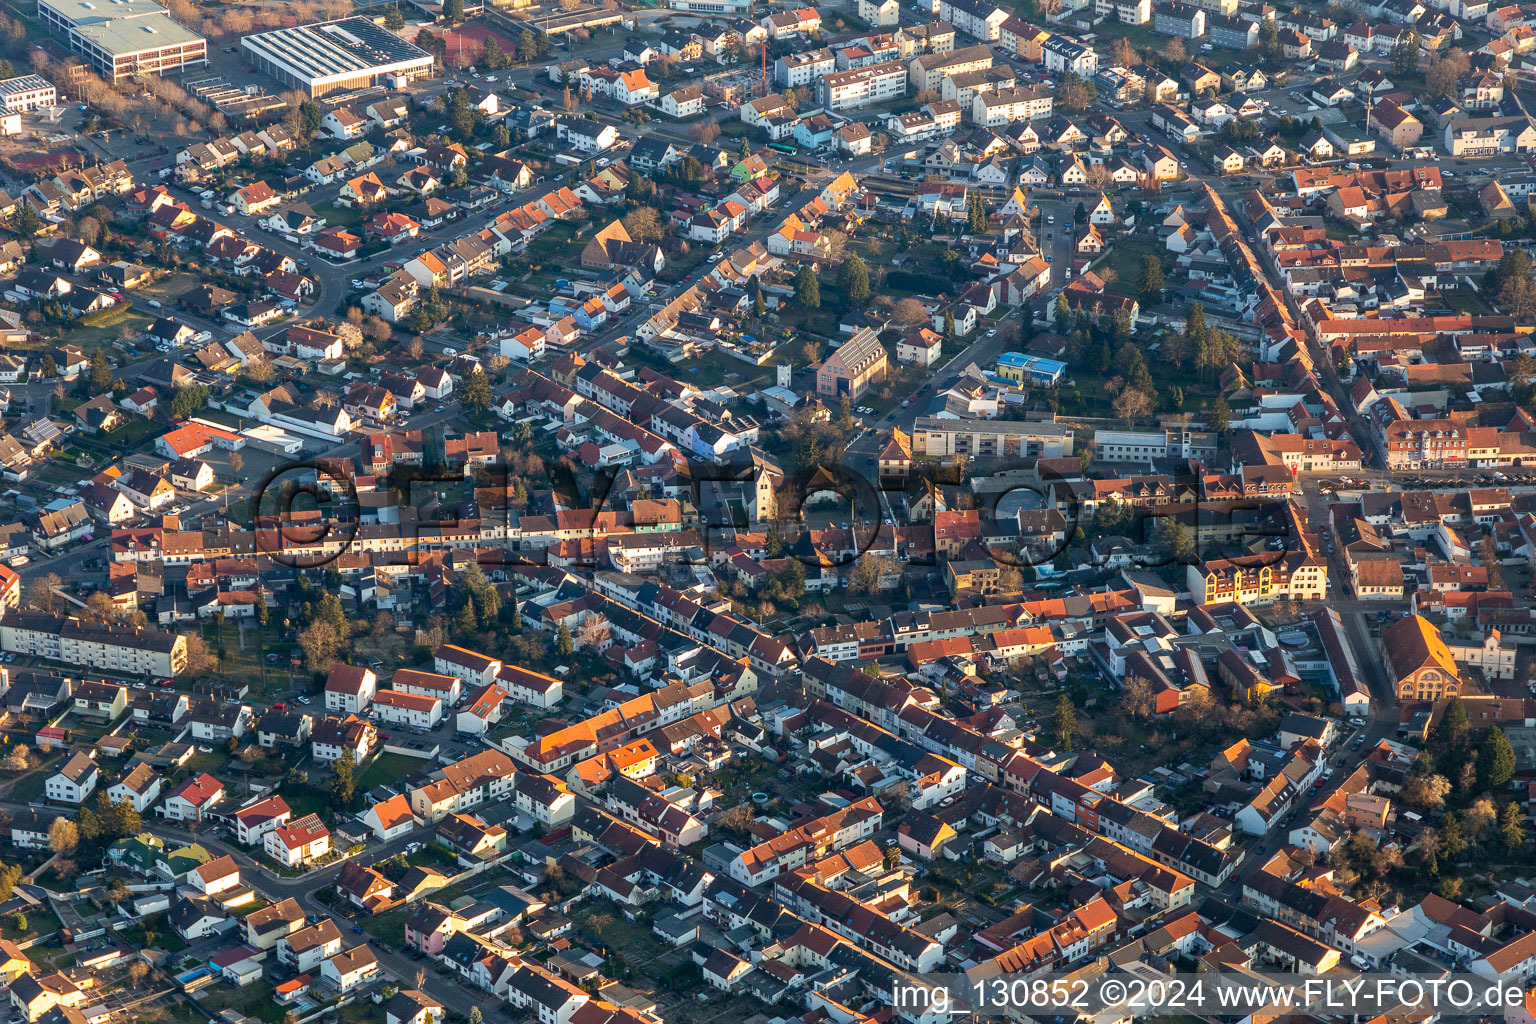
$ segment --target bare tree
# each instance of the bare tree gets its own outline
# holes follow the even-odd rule
[[[218,655],[209,648],[200,634],[194,633],[185,635],[186,647],[186,671],[192,675],[211,673],[217,671],[219,663]]]
[[[591,618],[581,627],[577,640],[579,646],[595,649],[601,648],[610,640],[611,632],[607,623],[600,618]]]
[[[1114,399],[1113,408],[1117,417],[1130,421],[1139,420],[1150,412],[1152,405],[1150,398],[1144,391],[1133,387],[1127,387]]]

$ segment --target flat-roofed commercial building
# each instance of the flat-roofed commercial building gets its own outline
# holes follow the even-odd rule
[[[962,454],[972,457],[1011,457],[1060,458],[1072,455],[1074,435],[1070,428],[1050,423],[996,419],[976,420],[929,416],[918,416],[915,422],[912,438],[914,452],[933,457],[943,457]]]
[[[55,85],[37,74],[16,77],[0,81],[0,103],[9,112],[24,112],[36,109],[52,107],[57,104],[57,93]]]
[[[162,74],[208,64],[206,39],[170,18],[164,7],[152,0],[38,0],[38,17],[50,31],[66,40],[71,50],[84,58],[104,79],[113,82],[145,73]]]
[[[275,30],[245,36],[241,43],[244,55],[260,69],[284,85],[302,89],[313,97],[385,84],[392,79],[407,81],[428,76],[433,69],[434,55],[360,16]]]

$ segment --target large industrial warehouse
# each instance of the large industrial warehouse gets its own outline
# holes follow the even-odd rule
[[[38,0],[38,17],[53,32],[67,40],[70,49],[87,60],[109,83],[146,73],[163,74],[207,63],[206,39],[172,19],[160,4],[150,0]]]
[[[387,31],[365,17],[354,17],[249,35],[242,40],[243,53],[261,70],[285,85],[305,90],[312,97],[383,84],[394,78],[409,80],[430,75],[434,59],[433,55]]]

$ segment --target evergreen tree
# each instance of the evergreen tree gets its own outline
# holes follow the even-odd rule
[[[1458,747],[1465,742],[1469,727],[1467,712],[1465,706],[1459,697],[1451,697],[1446,703],[1436,727],[1436,744],[1443,749]]]
[[[1507,788],[1515,770],[1516,760],[1512,746],[1501,728],[1494,727],[1478,752],[1477,772],[1480,783],[1485,789],[1500,790]]]
[[[976,234],[984,233],[987,228],[987,215],[984,203],[980,195],[973,192],[969,203],[968,216],[968,228],[971,233]]]
[[[1453,864],[1459,860],[1466,847],[1466,841],[1459,818],[1453,813],[1448,813],[1444,824],[1440,830],[1441,854],[1447,862]]]
[[[111,367],[103,350],[98,349],[91,355],[90,366],[90,386],[92,395],[100,395],[110,390],[112,383],[112,376]]]
[[[206,405],[209,394],[208,388],[204,385],[193,383],[179,389],[172,398],[171,407],[172,416],[178,419],[186,419]]]
[[[114,807],[112,830],[119,839],[137,835],[142,830],[142,821],[140,812],[136,809],[129,798],[125,797]]]
[[[18,235],[26,240],[32,238],[41,227],[41,221],[30,202],[23,200],[17,204],[13,222],[13,226]]]
[[[315,608],[313,620],[325,623],[343,642],[350,637],[351,625],[345,614],[338,597],[333,591],[322,594]]]
[[[943,326],[943,333],[946,341],[953,341],[956,336],[956,325],[952,311],[946,311]]]
[[[1077,725],[1074,704],[1067,694],[1063,693],[1058,696],[1053,712],[1050,735],[1057,749],[1064,752],[1072,750]]]
[[[1525,817],[1516,803],[1510,802],[1503,807],[1500,820],[1500,840],[1506,851],[1513,853],[1521,849],[1525,841]]]
[[[445,0],[444,7],[444,17],[451,24],[457,24],[465,21],[465,5],[464,0]]]
[[[301,102],[298,109],[303,128],[311,134],[318,131],[324,118],[324,113],[316,102],[310,98]]]
[[[339,810],[345,810],[351,803],[355,793],[355,780],[354,775],[355,759],[349,748],[343,751],[341,757],[332,764],[333,778],[331,790],[333,806]]]
[[[1420,65],[1420,37],[1416,28],[1410,30],[1408,37],[1400,40],[1393,47],[1389,56],[1395,75],[1405,77],[1417,73]]]
[[[405,27],[406,22],[398,7],[391,7],[385,14],[384,27],[390,31],[397,32]]]
[[[1111,325],[1111,331],[1114,342],[1118,345],[1124,345],[1128,343],[1132,335],[1133,329],[1133,324],[1128,310],[1118,308],[1112,316]]]
[[[493,37],[487,37],[482,45],[480,63],[491,69],[498,69],[504,66],[504,55],[497,40]]]
[[[477,367],[465,377],[460,400],[460,404],[468,409],[475,416],[483,415],[490,407],[494,400],[488,378],[482,369]]]
[[[467,601],[458,608],[453,619],[453,631],[455,638],[462,642],[469,640],[478,628],[478,622],[472,602]]]
[[[1162,292],[1165,287],[1165,280],[1160,260],[1153,254],[1148,254],[1143,260],[1141,294],[1144,299],[1150,303],[1161,302]]]
[[[821,303],[819,291],[819,282],[815,271],[808,263],[801,266],[795,280],[795,288],[796,298],[801,307],[808,310],[819,308]]]
[[[556,643],[556,654],[563,658],[570,656],[574,650],[574,643],[568,626],[562,621]]]
[[[1207,330],[1203,308],[1199,302],[1192,304],[1186,319],[1185,332],[1192,342],[1199,343],[1207,338]]]
[[[481,113],[471,100],[466,89],[459,88],[453,90],[448,96],[446,106],[446,115],[448,123],[455,136],[461,141],[466,142],[472,138],[480,124]]]
[[[869,272],[866,264],[858,254],[851,254],[841,267],[839,280],[846,300],[851,308],[863,305],[870,296]]]
[[[1218,396],[1211,405],[1208,425],[1210,429],[1219,433],[1224,432],[1229,428],[1231,419],[1231,410],[1225,398]]]

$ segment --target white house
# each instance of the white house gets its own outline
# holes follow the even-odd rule
[[[126,800],[139,812],[143,812],[159,798],[161,783],[160,775],[147,764],[141,763],[107,790],[108,794],[114,805]]]
[[[272,796],[248,805],[234,812],[238,840],[244,845],[255,845],[262,842],[266,834],[285,825],[291,820],[292,812],[282,796]]]
[[[416,821],[407,798],[404,794],[396,794],[385,801],[375,804],[359,817],[362,822],[381,841],[387,841],[409,832],[415,827]]]
[[[422,730],[434,729],[441,721],[443,716],[443,702],[441,698],[391,689],[386,689],[376,694],[373,703],[373,714],[377,721],[398,725],[403,725]]]
[[[201,821],[224,796],[223,784],[207,773],[201,773],[186,780],[176,788],[160,807],[160,813],[168,819],[180,821]]]
[[[77,752],[56,772],[47,778],[45,785],[45,795],[51,801],[81,804],[94,792],[99,780],[99,772],[96,764],[85,752]]]
[[[285,867],[295,867],[310,863],[323,857],[330,852],[330,832],[317,815],[309,814],[286,825],[272,830],[265,835],[263,847],[264,852]]]
[[[540,967],[525,962],[509,979],[506,1000],[514,1007],[525,1010],[540,1024],[569,1024],[575,1013],[591,999],[587,993],[567,980]]]
[[[188,886],[195,889],[204,896],[212,896],[238,887],[241,881],[239,868],[232,856],[226,855],[210,861],[188,872],[186,879]]]
[[[371,669],[338,663],[331,670],[325,686],[325,706],[327,711],[355,714],[362,714],[373,699],[377,689],[377,676]]]
[[[334,990],[341,993],[348,993],[380,975],[381,966],[368,944],[364,943],[335,955],[324,961],[321,967],[321,977]]]
[[[341,932],[333,919],[326,917],[316,923],[283,936],[277,943],[278,960],[296,972],[306,972],[316,970],[322,962],[340,951],[342,943]]]

